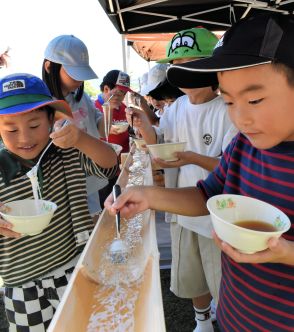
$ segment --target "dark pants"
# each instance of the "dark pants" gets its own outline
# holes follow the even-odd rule
[[[108,180],[109,183],[103,188],[99,190],[99,195],[100,205],[103,210],[104,207],[104,202],[108,196],[109,196],[112,191],[112,189],[118,178],[118,176],[117,176],[113,178]]]

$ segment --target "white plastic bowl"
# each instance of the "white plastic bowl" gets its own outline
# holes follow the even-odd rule
[[[127,130],[129,126],[128,122],[124,121],[120,121],[122,122],[114,122],[112,125],[112,126],[118,133],[122,133],[126,131]]]
[[[166,161],[175,161],[179,159],[174,156],[175,151],[176,152],[183,152],[185,148],[186,144],[186,142],[180,142],[176,143],[169,143],[157,144],[147,145],[147,147],[150,153],[154,158],[158,158],[162,159]]]
[[[49,224],[57,207],[55,203],[48,201],[43,200],[39,200],[39,208],[37,209],[36,205],[36,201],[31,199],[27,199],[25,200],[21,200],[5,203],[4,212],[0,210],[0,214],[2,218],[12,223],[13,225],[12,230],[16,232],[20,233],[24,235],[35,235],[41,233]]]
[[[241,252],[249,254],[264,250],[268,248],[267,241],[272,237],[279,237],[290,228],[291,223],[287,215],[277,208],[267,203],[257,199],[240,195],[226,194],[212,196],[207,202],[207,207],[210,213],[214,229],[219,238],[226,242]],[[276,229],[276,231],[268,232],[258,231],[244,228],[233,224],[236,222],[245,220],[256,221],[262,221],[273,225]]]

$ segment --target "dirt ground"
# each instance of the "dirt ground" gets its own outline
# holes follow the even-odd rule
[[[166,329],[167,332],[191,332],[195,329],[194,312],[193,307],[190,299],[182,299],[175,296],[169,289],[170,285],[170,269],[165,269],[160,272],[161,276],[161,280],[163,303],[165,317]],[[218,328],[216,321],[214,324],[214,332],[221,332]]]

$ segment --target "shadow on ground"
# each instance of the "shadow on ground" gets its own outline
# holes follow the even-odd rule
[[[166,329],[167,332],[192,332],[195,327],[194,314],[192,303],[190,299],[182,299],[175,296],[170,290],[170,269],[160,270],[161,278],[161,282],[163,301]]]
[[[161,279],[161,283],[163,302],[164,311],[166,327],[166,332],[191,332],[195,329],[195,324],[194,317],[195,319],[194,311],[191,300],[179,298],[173,294],[170,290],[170,269],[160,270]],[[216,321],[214,324],[214,332],[221,332],[218,328]]]

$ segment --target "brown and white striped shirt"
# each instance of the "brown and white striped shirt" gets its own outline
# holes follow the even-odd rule
[[[6,286],[16,286],[35,279],[63,265],[77,255],[83,248],[93,228],[93,223],[88,211],[86,185],[86,175],[95,175],[102,178],[111,178],[117,173],[117,166],[105,169],[98,166],[93,161],[76,149],[61,149],[53,145],[43,158],[41,168],[42,174],[40,183],[43,199],[56,203],[58,207],[49,225],[40,234],[33,236],[23,236],[19,238],[8,238],[0,235],[0,275],[3,279]],[[0,201],[4,203],[11,201],[25,199],[33,199],[32,185],[26,174],[26,170],[18,170],[11,180],[7,183],[0,171]]]

